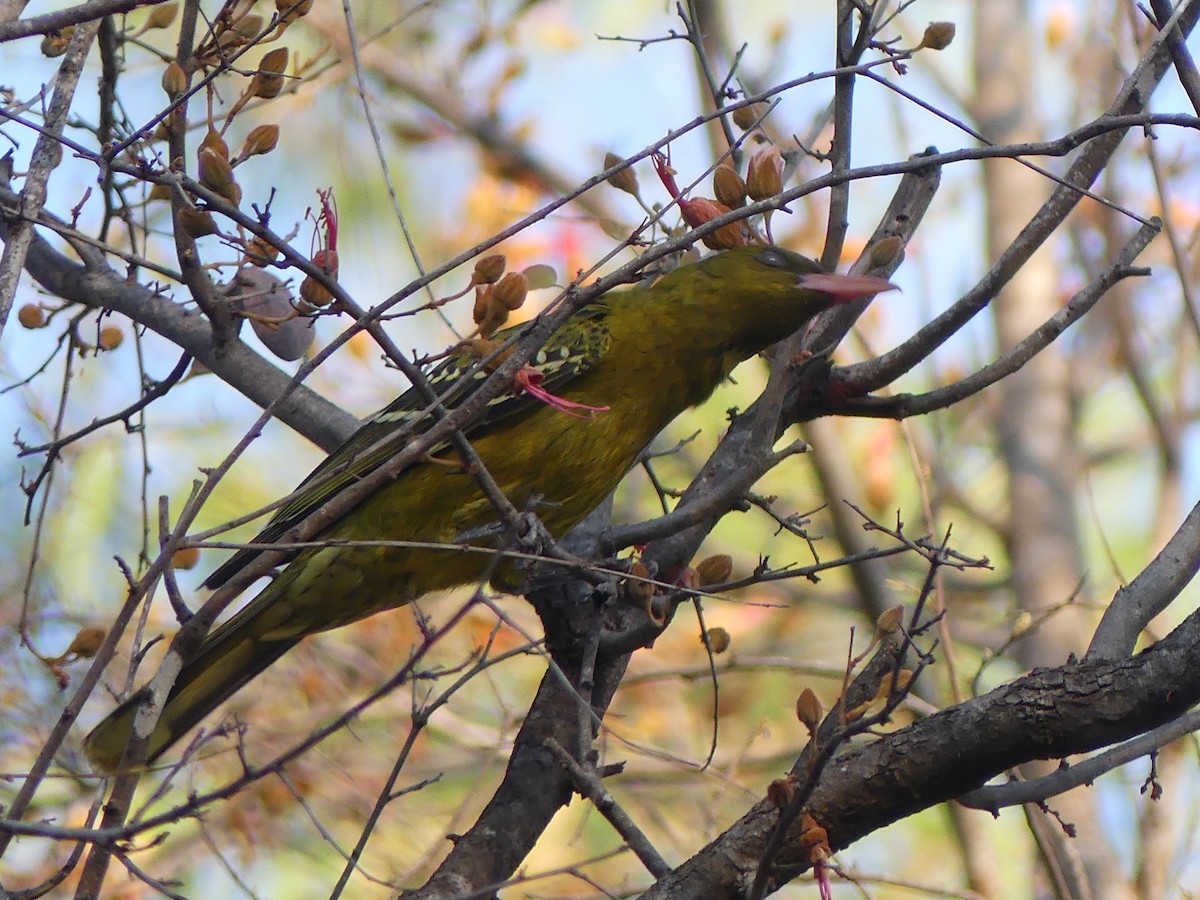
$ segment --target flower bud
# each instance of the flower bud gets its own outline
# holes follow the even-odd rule
[[[681,212],[685,221],[692,227],[696,227],[731,211],[729,207],[712,199],[702,197],[680,201]],[[728,224],[707,235],[702,239],[704,244],[714,250],[725,250],[750,245],[754,239],[743,221]]]
[[[624,582],[626,597],[630,604],[642,608],[649,610],[654,591],[654,585],[649,581],[650,573],[646,566],[640,562],[635,562],[631,567],[630,572],[631,578]]]
[[[320,307],[327,306],[333,299],[333,294],[322,284],[311,276],[307,276],[301,284],[299,294],[301,298],[313,306]],[[337,280],[338,272],[338,255],[336,250],[325,248],[315,252],[312,257],[312,263],[331,279]]]
[[[314,0],[275,0],[275,5],[277,10],[280,15],[292,18],[297,18],[306,15],[312,8]]]
[[[69,25],[57,31],[49,33],[44,36],[40,46],[41,53],[48,58],[55,58],[64,54],[72,38],[75,26]]]
[[[250,239],[245,246],[246,251],[245,258],[251,264],[260,267],[264,267],[271,264],[280,257],[280,252],[278,248],[257,236]]]
[[[900,626],[904,610],[903,606],[896,606],[886,610],[876,619],[876,634],[882,636],[890,635],[896,632]]]
[[[254,39],[263,29],[264,20],[261,15],[251,14],[243,17],[236,22],[233,26],[237,33],[248,39]]]

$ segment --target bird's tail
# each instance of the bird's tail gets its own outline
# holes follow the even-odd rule
[[[150,738],[147,761],[152,762],[226,699],[274,662],[301,639],[302,635],[265,639],[258,637],[252,622],[240,621],[238,616],[212,634],[204,643],[196,655],[185,663],[165,703],[162,714]],[[147,688],[143,688],[130,697],[93,729],[84,742],[85,753],[94,770],[108,774],[116,772],[132,735],[135,714],[146,697]]]

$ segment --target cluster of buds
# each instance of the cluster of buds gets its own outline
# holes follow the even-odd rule
[[[479,260],[470,274],[470,287],[475,288],[475,305],[472,309],[472,317],[475,321],[476,333],[483,337],[492,337],[509,319],[509,314],[521,308],[529,292],[529,279],[524,272],[504,272],[507,261],[502,253],[494,253]]]
[[[703,197],[687,198],[683,196],[675,179],[675,170],[671,168],[664,154],[656,153],[652,159],[657,174],[670,195],[678,204],[682,218],[688,226],[695,228],[732,211],[731,207],[717,200]],[[762,242],[745,220],[729,223],[706,235],[702,239],[704,244],[713,250],[725,250]]]
[[[690,227],[695,228],[744,205],[746,200],[761,201],[778,195],[783,187],[784,159],[776,146],[768,144],[756,150],[750,158],[744,180],[732,165],[723,162],[714,170],[713,183],[715,199],[703,197],[686,198],[682,196],[675,178],[675,172],[661,153],[652,158],[657,173],[668,192],[678,204],[683,219]],[[713,250],[724,250],[764,242],[764,238],[744,219],[724,225],[701,240]],[[770,210],[763,216],[769,241]]]

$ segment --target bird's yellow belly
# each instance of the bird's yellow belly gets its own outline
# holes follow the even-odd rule
[[[321,538],[337,541],[399,541],[442,544],[441,549],[420,549],[402,546],[336,546],[304,552],[281,575],[281,605],[291,608],[284,629],[332,629],[430,592],[485,579],[495,570],[494,542],[479,539],[472,550],[460,543],[463,533],[489,525],[498,519],[493,507],[480,490],[475,479],[458,465],[425,462],[404,472],[396,481],[365,500],[351,515],[331,527]],[[580,421],[547,407],[514,427],[502,428],[478,438],[473,445],[494,480],[518,509],[535,512],[553,535],[562,536],[607,496],[641,451],[638,428],[623,427],[603,411],[590,421]],[[529,483],[537,484],[538,495],[532,495]]]

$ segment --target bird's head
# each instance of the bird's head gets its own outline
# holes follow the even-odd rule
[[[793,333],[814,316],[836,305],[895,289],[894,285],[881,278],[827,273],[814,261],[796,253],[774,246],[746,246],[711,256],[694,265],[682,267],[668,277],[681,279],[687,310],[679,310],[682,314],[725,319],[730,327],[712,328],[712,333],[721,335],[722,345],[711,349],[741,361]]]

